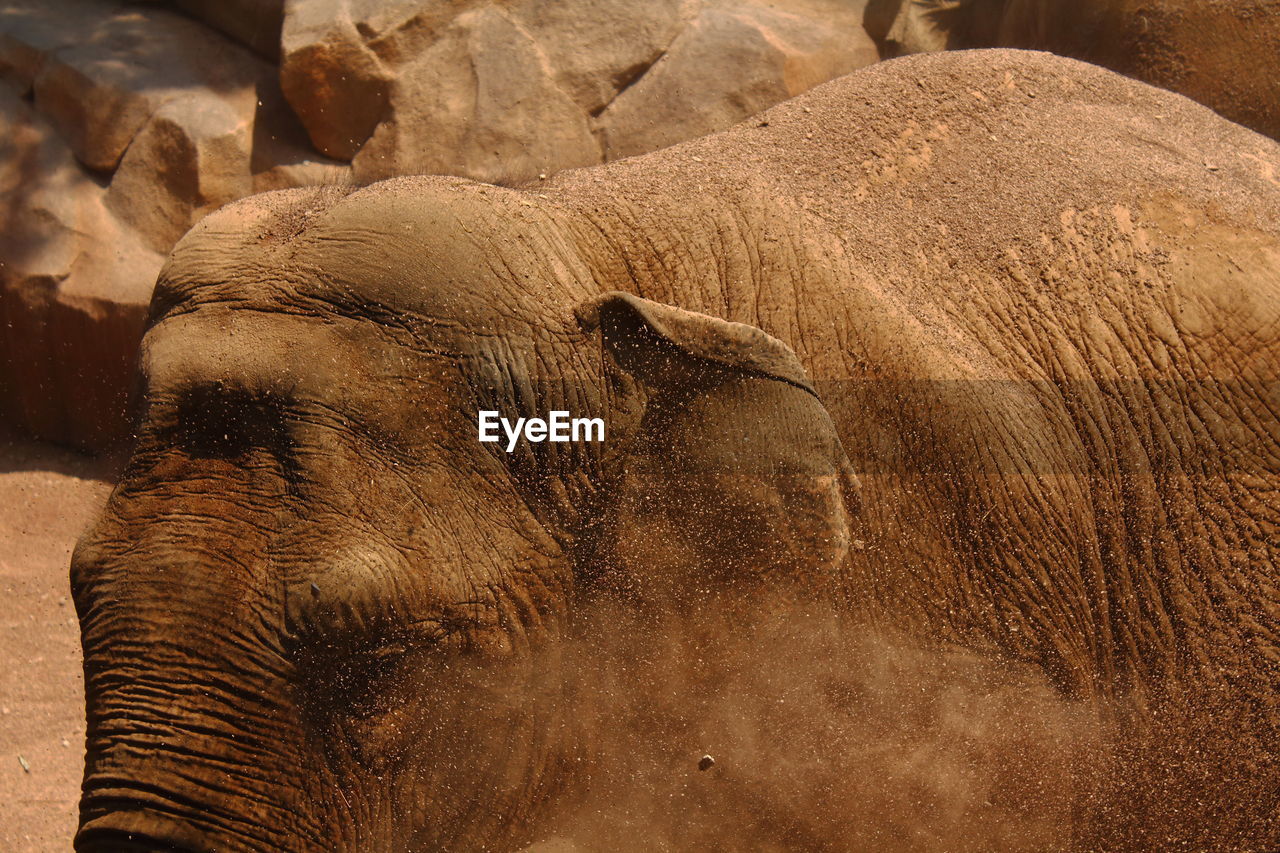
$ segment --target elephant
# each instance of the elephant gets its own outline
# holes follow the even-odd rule
[[[847,620],[1034,666],[1064,698],[1123,701],[1137,721],[1160,704],[1217,690],[1262,739],[1280,722],[1280,592],[1274,572],[1280,547],[1280,147],[1190,101],[1079,61],[1034,52],[994,50],[922,54],[881,63],[818,87],[726,131],[645,155],[509,188],[442,176],[401,177],[368,186],[291,189],[246,198],[205,217],[175,247],[158,278],[140,358],[144,397],[134,452],[103,512],[73,552],[71,582],[84,651],[88,740],[76,850],[362,851],[518,849],[580,780],[585,760],[562,689],[565,638],[588,603],[606,598],[671,627],[717,614],[710,630],[751,630],[753,614],[830,602]],[[604,421],[603,441],[479,441],[480,411],[533,419],[557,412]],[[1238,799],[1261,822],[1277,812],[1261,788]]]
[[[870,0],[864,15],[865,26],[885,56],[951,49],[1002,47],[1044,50],[1088,61],[1191,97],[1228,118],[1274,138],[1280,138],[1280,9],[1273,0],[1241,0],[1235,3],[1212,0],[1092,0],[1070,3],[1047,0]]]

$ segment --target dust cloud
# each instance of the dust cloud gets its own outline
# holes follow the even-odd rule
[[[1276,831],[1280,762],[1255,725],[1232,723],[1229,703],[1181,701],[1175,708],[1138,714],[1125,702],[1066,698],[1035,667],[954,648],[929,647],[807,607],[749,623],[703,614],[670,619],[600,602],[584,621],[567,658],[581,746],[576,771],[586,782],[549,828],[559,842],[530,849],[592,851],[880,851],[1264,849]],[[715,764],[700,771],[703,755]]]

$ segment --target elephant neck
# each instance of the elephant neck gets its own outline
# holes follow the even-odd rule
[[[600,188],[608,183],[577,186],[566,195],[575,242],[599,292],[616,290],[736,322],[765,327],[769,318],[760,316],[761,295],[778,283],[764,279],[759,234],[768,231],[770,238],[792,246],[795,257],[801,243],[778,200],[768,201],[753,187],[711,187],[699,195],[611,194]],[[771,277],[790,278],[791,269],[773,257],[768,265]],[[776,301],[772,292],[767,301]]]

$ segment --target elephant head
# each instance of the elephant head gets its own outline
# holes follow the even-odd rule
[[[492,849],[517,844],[573,774],[573,712],[564,702],[561,642],[572,630],[574,610],[593,595],[617,594],[635,605],[680,613],[692,592],[744,602],[765,589],[828,596],[842,567],[856,485],[824,408],[791,350],[759,330],[621,293],[599,294],[573,230],[512,192],[455,181],[407,179],[360,190],[291,191],[248,199],[209,217],[178,244],[160,277],[143,351],[145,406],[134,454],[106,509],[73,556],[72,583],[85,652],[88,746],[77,850],[234,851]],[[532,417],[558,408],[605,419],[605,442],[503,446],[476,440],[479,409]]]

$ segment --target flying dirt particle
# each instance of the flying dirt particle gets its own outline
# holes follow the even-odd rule
[[[716,762],[713,757],[708,754],[704,754],[698,763],[698,769],[701,771],[705,771],[714,766]]]
[[[311,593],[313,597],[318,598],[320,597],[321,591],[318,585],[313,581],[310,586]]]

